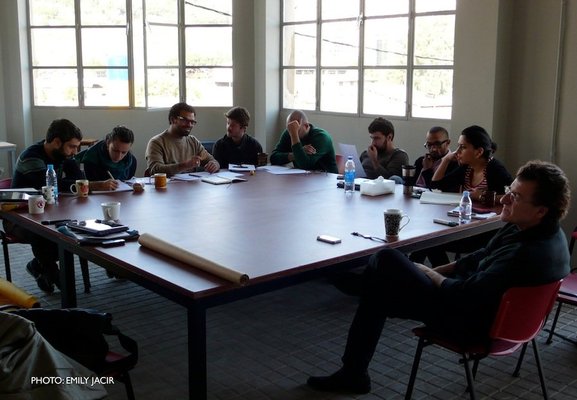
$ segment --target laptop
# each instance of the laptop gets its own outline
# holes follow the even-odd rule
[[[355,144],[348,144],[338,143],[339,147],[339,153],[340,157],[337,156],[337,165],[339,174],[344,174],[344,167],[348,156],[352,156],[352,157],[355,162],[355,176],[358,178],[366,178],[367,176],[366,172],[361,164],[359,155]]]

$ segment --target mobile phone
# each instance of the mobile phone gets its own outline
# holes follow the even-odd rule
[[[320,241],[331,244],[336,244],[341,243],[341,239],[338,238],[333,236],[327,235],[319,235],[318,237],[317,235],[317,240]]]
[[[102,242],[101,241],[101,246],[104,247],[114,247],[121,246],[125,245],[125,240],[123,239],[113,239],[111,240],[106,240]]]

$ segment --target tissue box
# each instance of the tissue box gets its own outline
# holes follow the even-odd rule
[[[368,180],[361,182],[360,188],[360,192],[362,195],[375,196],[391,193],[394,193],[395,189],[395,182],[392,180],[384,179],[382,176],[374,180]]]

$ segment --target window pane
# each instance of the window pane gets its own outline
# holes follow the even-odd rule
[[[70,106],[77,107],[79,104],[78,99],[77,74],[75,69],[33,69],[33,76],[34,100],[34,105],[39,106]]]
[[[366,69],[364,77],[363,113],[368,114],[403,116],[406,114],[406,69],[386,69],[374,70]]]
[[[453,70],[417,70],[414,72],[413,85],[413,99],[412,116],[417,117],[421,117],[447,119],[451,119],[452,105],[453,79]]]
[[[321,105],[320,107],[321,111],[327,111],[351,113],[357,113],[358,83],[358,70],[328,69],[324,69],[321,73]]]
[[[374,66],[394,66],[407,64],[408,42],[408,18],[392,18],[367,20],[365,24],[364,44],[365,46],[364,61],[365,65]]]
[[[177,0],[146,0],[146,23],[161,23],[178,24],[178,13]]]
[[[232,68],[194,68],[186,70],[186,101],[190,104],[197,106],[232,106],[232,97],[233,77]]]
[[[83,62],[84,66],[127,66],[127,40],[125,28],[84,28],[80,31],[82,36]],[[106,46],[102,46],[102,43],[106,43]]]
[[[316,65],[316,26],[313,24],[306,24],[302,25],[295,25],[285,26],[283,30],[283,65],[288,66],[311,66]]]
[[[437,11],[448,11],[456,9],[456,0],[415,0],[415,8],[418,13],[424,12]]]
[[[75,26],[75,19],[74,0],[29,0],[30,12],[30,22],[32,26],[37,25],[46,25],[55,26],[62,25]]]
[[[316,98],[315,92],[316,84],[316,73],[314,69],[285,69],[283,72],[283,107],[290,109],[298,109],[315,110]]]
[[[186,62],[187,66],[197,65],[202,66],[232,66],[232,27],[200,27],[198,28],[185,28],[186,42]]]
[[[195,0],[194,3],[189,1],[185,1],[185,24],[232,24],[232,0]]]
[[[389,15],[408,14],[409,10],[409,0],[396,0],[392,1],[374,0],[365,0],[365,16],[382,16]]]
[[[74,29],[68,28],[49,28],[45,29],[31,29],[32,57],[33,66],[76,66],[76,42]]]
[[[360,8],[359,0],[353,0],[341,1],[336,4],[334,0],[322,0],[321,7],[322,5],[322,19],[334,19],[343,18],[358,17],[360,13],[359,6]]]
[[[449,15],[445,16],[439,16],[417,17],[415,20],[415,65],[453,65],[454,43],[454,15]]]
[[[283,22],[290,22],[305,21],[316,20],[317,16],[317,0],[284,0],[283,3]]]
[[[148,69],[148,107],[169,107],[178,102],[179,100],[179,76],[177,67],[170,69]]]
[[[155,26],[151,25],[147,31],[147,58],[148,66],[174,66],[178,65],[178,31],[176,27],[171,27]]]
[[[129,106],[128,89],[128,73],[127,69],[84,69],[84,102],[86,106]]]
[[[80,2],[81,22],[82,25],[126,25],[127,21],[126,12],[126,0],[83,0]]]
[[[359,34],[357,25],[356,22],[346,22],[322,23],[321,66],[358,66],[358,42]]]

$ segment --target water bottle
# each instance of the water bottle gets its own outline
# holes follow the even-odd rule
[[[53,187],[54,197],[54,201],[57,202],[58,198],[58,190],[57,175],[53,164],[49,164],[47,165],[46,178],[46,186],[51,186]]]
[[[472,203],[469,191],[463,191],[459,206],[459,224],[467,224],[471,222],[472,208]]]
[[[348,156],[348,158],[345,164],[344,183],[345,194],[350,194],[354,193],[354,189],[355,183],[354,184],[355,176],[355,164],[352,156]]]

